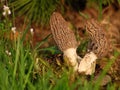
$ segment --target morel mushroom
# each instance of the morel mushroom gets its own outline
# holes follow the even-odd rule
[[[92,20],[88,20],[86,23],[86,32],[89,34],[91,41],[88,48],[90,50],[88,51],[93,51],[97,56],[99,59],[107,55],[110,50],[111,50],[110,46],[109,39],[106,32],[98,22],[97,20],[91,19]]]
[[[96,20],[92,19],[90,20],[88,20],[85,25],[86,27],[86,32],[88,33],[91,40],[91,42],[88,49],[90,53],[87,53],[81,61],[79,66],[78,71],[79,73],[83,73],[84,72],[86,74],[90,74],[90,75],[95,72],[96,61],[97,57],[99,59],[107,55],[110,49],[109,40],[108,41],[107,35],[103,28],[101,26]]]
[[[70,28],[68,24],[61,15],[60,13],[54,12],[51,17],[50,20],[50,24],[53,37],[57,45],[62,52],[63,52],[65,58],[66,56],[68,59],[67,63],[68,62],[73,68],[74,66],[75,71],[76,69],[77,71],[78,65],[77,59],[79,58],[76,52],[77,44],[77,43],[74,33]]]

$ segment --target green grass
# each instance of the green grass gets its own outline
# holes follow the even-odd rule
[[[53,66],[54,64],[51,65],[42,56],[45,56],[41,53],[38,52],[46,50],[52,52],[53,55],[57,49],[52,47],[45,49],[46,48],[41,49],[40,46],[47,42],[47,39],[51,36],[47,36],[44,40],[39,43],[33,50],[31,47],[31,45],[28,41],[28,43],[24,45],[24,39],[19,37],[18,37],[16,41],[11,41],[8,39],[2,38],[4,39],[0,39],[0,90],[98,90],[101,88],[100,85],[101,79],[103,78],[107,71],[110,67],[114,60],[111,60],[101,74],[97,82],[95,83],[91,82],[93,81],[92,79],[88,80],[87,80],[85,76],[82,76],[78,74],[75,75],[64,67],[64,65],[62,66],[62,70],[59,72],[58,70],[56,74],[53,67],[55,66]],[[115,85],[109,84],[106,89],[107,90],[115,90]],[[4,51],[9,50],[7,51],[11,52],[11,55],[9,55]],[[38,59],[38,63],[37,61]],[[73,81],[72,79],[73,77]]]

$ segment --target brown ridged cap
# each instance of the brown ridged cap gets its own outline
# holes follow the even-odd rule
[[[105,28],[104,30],[102,26],[97,20],[91,19],[87,21],[86,20],[85,28],[86,26],[86,31],[88,34],[91,40],[91,43],[89,45],[89,50],[94,52],[97,56],[99,58],[101,58],[107,55],[110,49],[110,46],[109,39],[105,30]]]
[[[51,17],[50,20],[50,24],[53,37],[56,43],[61,51],[64,51],[69,48],[77,48],[77,43],[74,33],[70,28],[68,24],[64,19],[60,13],[56,12],[54,12]]]

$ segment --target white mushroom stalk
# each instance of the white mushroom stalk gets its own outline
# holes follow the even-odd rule
[[[56,12],[54,12],[51,17],[50,20],[50,24],[53,37],[56,43],[59,48],[63,53],[65,58],[67,58],[67,64],[68,64],[73,67],[76,72],[78,68],[78,63],[77,59],[80,59],[76,52],[77,46],[77,42],[73,31],[70,29],[68,24],[61,15],[62,14],[60,14]]]
[[[87,53],[83,58],[80,63],[78,68],[78,72],[86,75],[91,75],[95,72],[96,62],[97,56],[92,52],[88,53]]]

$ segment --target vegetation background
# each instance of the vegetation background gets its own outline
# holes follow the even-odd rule
[[[119,64],[120,58],[120,16],[119,18],[120,12],[120,0],[1,0],[0,7],[0,90],[58,90],[120,90],[120,62]],[[88,41],[87,40],[87,35],[84,29],[84,23],[86,19],[90,18],[94,18],[98,20],[105,28],[107,30],[112,42],[113,46],[113,52],[109,55],[101,60],[99,60],[97,65],[95,74],[91,76],[87,76],[81,75],[77,73],[73,74],[71,70],[68,69],[64,63],[62,53],[55,44],[51,34],[49,25],[49,21],[51,14],[55,11],[60,12],[63,16],[71,25],[71,26],[75,32],[76,37],[79,43],[80,41],[81,43],[79,47],[77,51],[80,56],[84,56],[86,49]],[[106,78],[105,75],[109,75],[110,79]],[[102,84],[104,81],[108,81],[108,83]],[[6,5],[8,9],[4,9]],[[98,78],[95,77],[98,76]]]

